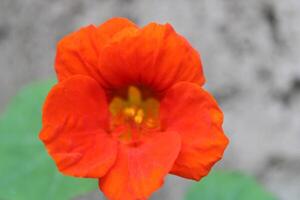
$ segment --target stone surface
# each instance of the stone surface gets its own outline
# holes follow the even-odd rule
[[[300,195],[300,90],[300,0],[294,0],[222,0],[191,0],[187,1],[177,0],[155,0],[151,1],[143,0],[118,0],[104,1],[88,0],[84,1],[76,0],[0,0],[0,110],[2,110],[12,95],[26,83],[54,76],[53,63],[55,52],[55,44],[64,35],[90,23],[98,24],[113,16],[122,16],[130,18],[139,24],[144,25],[151,21],[155,21],[163,23],[169,22],[195,46],[201,53],[207,78],[207,87],[215,96],[221,104],[225,114],[225,129],[231,139],[231,143],[221,164],[223,168],[243,170],[258,177],[261,182],[271,191],[278,195],[283,200],[298,200]],[[188,181],[172,177],[167,180],[166,186],[152,199],[181,199]],[[98,192],[86,198],[82,197],[78,199],[96,199]]]

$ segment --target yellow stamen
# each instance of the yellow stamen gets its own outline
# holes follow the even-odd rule
[[[136,109],[135,109],[132,107],[126,107],[123,112],[124,112],[124,114],[128,117],[134,117],[136,113]]]
[[[128,89],[128,102],[133,105],[139,106],[141,104],[142,98],[140,90],[137,87],[131,86]]]
[[[142,96],[142,91],[138,87],[132,86],[128,86],[127,97],[123,96],[117,96],[113,97],[110,103],[109,108],[112,115],[111,122],[111,131],[118,130],[119,138],[123,141],[131,140],[141,133],[147,132],[150,129],[155,129],[160,127],[159,118],[159,101],[151,96]]]
[[[141,109],[140,108],[137,112],[137,113],[134,118],[135,123],[140,124],[142,123],[144,116],[144,111]]]
[[[115,116],[119,114],[123,109],[125,105],[125,101],[122,98],[118,97],[114,97],[109,106],[109,109],[113,116]]]

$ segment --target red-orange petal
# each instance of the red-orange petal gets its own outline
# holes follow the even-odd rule
[[[154,133],[142,140],[140,144],[130,146],[122,143],[120,143],[119,150],[116,162],[108,174],[99,180],[99,187],[110,200],[129,200],[146,199],[156,190],[162,185],[164,177],[171,169],[176,158],[177,158],[180,148],[180,136],[175,132],[157,132],[159,133]]]
[[[111,41],[104,47],[100,56],[99,70],[108,83],[103,86],[114,89],[119,88],[125,85],[141,85],[148,86],[157,91],[162,91],[168,88],[177,82],[182,81],[188,81],[200,84],[204,84],[204,77],[200,57],[197,51],[181,36],[175,32],[173,28],[169,24],[161,25],[155,23],[151,23],[143,28],[138,30],[130,29],[126,29],[117,33]]]
[[[107,134],[105,130],[108,126],[108,108],[105,95],[99,84],[91,78],[81,75],[77,75],[59,83],[53,87],[47,97],[43,110],[43,126],[40,134],[40,138],[44,143],[49,153],[55,161],[58,168],[63,174],[80,177],[92,177],[97,178],[101,177],[108,171],[115,161],[117,153],[117,143]]]
[[[55,63],[55,67],[58,79],[61,81],[70,77],[77,74],[86,75],[93,77],[96,81],[101,81],[101,76],[98,71],[98,60],[101,49],[115,34],[124,29],[132,27],[136,27],[136,25],[127,19],[123,18],[112,18],[97,28],[93,25],[82,28],[76,32],[72,33],[64,38],[58,43],[57,47],[57,51]]]
[[[98,37],[98,42],[103,44],[103,40],[104,41],[108,42],[114,35],[123,30],[128,28],[132,28],[136,29],[138,28],[136,24],[135,24],[131,21],[125,18],[119,17],[115,17],[105,22],[98,27],[97,31],[99,38]]]
[[[228,139],[224,134],[222,129],[223,115],[214,98],[197,84],[183,82],[175,85],[169,90],[167,91],[166,95],[162,101],[160,109],[162,127],[167,131],[176,131],[180,134],[182,141],[182,145],[180,153],[175,163],[171,173],[187,178],[199,180],[204,176],[207,175],[213,165],[221,158],[228,143]]]

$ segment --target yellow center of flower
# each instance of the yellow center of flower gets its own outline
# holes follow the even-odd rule
[[[144,133],[154,131],[159,129],[159,101],[152,97],[143,97],[142,91],[138,88],[134,86],[129,86],[127,93],[127,97],[123,97],[117,96],[112,99],[110,103],[109,108],[112,116],[111,121],[111,131],[115,134],[122,140],[126,141],[136,139]]]

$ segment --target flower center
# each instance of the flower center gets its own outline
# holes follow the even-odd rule
[[[115,134],[120,140],[124,141],[128,141],[135,140],[142,136],[145,133],[157,130],[160,128],[159,117],[159,102],[157,99],[144,95],[143,97],[143,92],[145,92],[134,86],[129,86],[127,90],[127,97],[115,96],[111,101],[109,107],[111,114],[111,119],[110,124],[111,132]]]

